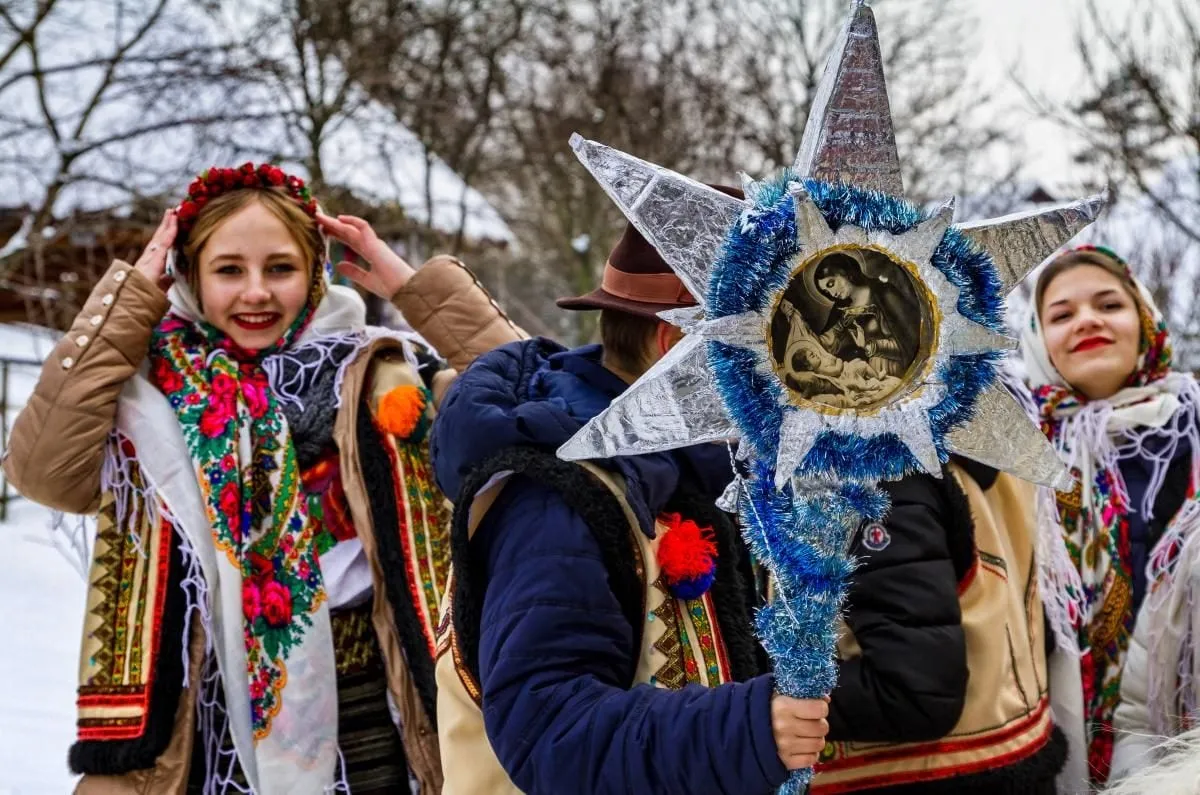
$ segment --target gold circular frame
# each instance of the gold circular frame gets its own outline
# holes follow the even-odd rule
[[[878,414],[885,407],[920,393],[924,387],[924,381],[932,369],[939,342],[939,333],[942,317],[936,296],[921,277],[917,265],[899,257],[892,251],[877,245],[842,244],[822,249],[806,257],[792,268],[783,287],[775,292],[767,318],[766,345],[770,364],[790,403],[796,407],[829,415],[853,414],[867,416]],[[817,265],[832,254],[850,251],[870,251],[881,255],[902,270],[909,279],[921,307],[920,317],[921,327],[918,334],[919,344],[913,359],[901,379],[901,384],[881,399],[863,406],[841,407],[807,399],[798,394],[786,381],[776,354],[771,326],[785,295],[798,278],[802,278],[806,270]]]

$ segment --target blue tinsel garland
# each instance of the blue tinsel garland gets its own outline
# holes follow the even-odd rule
[[[763,310],[772,296],[787,285],[793,259],[799,250],[794,201],[786,187],[797,179],[789,171],[757,187],[754,206],[747,211],[741,224],[734,224],[712,275],[708,297],[711,318]],[[779,402],[780,384],[753,371],[759,363],[755,355],[743,349],[714,342],[709,344],[709,359],[719,391],[744,437],[754,446],[760,458],[775,458],[783,409]],[[900,440],[887,435],[868,440],[827,433],[818,438],[799,473],[871,482],[898,479],[919,469],[917,463]],[[960,292],[957,308],[963,316],[1003,334],[1003,291],[990,256],[956,229],[950,228],[932,256],[932,263]],[[833,231],[848,223],[870,231],[885,230],[898,235],[910,230],[928,218],[915,205],[892,196],[843,185],[806,180],[802,182]],[[969,417],[977,397],[994,381],[997,353],[953,357],[938,370],[941,381],[954,387],[944,400],[928,412],[941,460],[948,458],[944,445],[945,434],[957,423]]]
[[[892,434],[868,438],[828,432],[819,436],[797,472],[802,476],[820,476],[828,486],[810,493],[793,494],[790,486],[777,492],[773,468],[785,409],[780,403],[782,385],[758,370],[758,355],[747,349],[710,341],[707,353],[717,387],[742,436],[756,448],[740,506],[745,537],[755,557],[772,572],[778,597],[755,618],[759,637],[773,660],[778,690],[789,696],[815,699],[831,692],[836,681],[835,651],[837,626],[848,577],[855,564],[846,551],[851,538],[864,521],[880,521],[888,509],[887,496],[875,486],[881,480],[896,480],[920,469],[906,445]],[[773,295],[786,286],[799,245],[793,200],[786,187],[797,178],[787,170],[775,180],[755,186],[754,204],[732,228],[710,282],[708,315],[713,318],[766,309]],[[949,228],[930,261],[960,292],[957,308],[962,315],[997,332],[1004,332],[1002,290],[991,258],[956,229]],[[839,184],[806,180],[802,183],[834,232],[844,224],[902,234],[927,219],[917,207],[900,199]],[[940,380],[951,388],[946,397],[928,412],[940,459],[948,460],[944,437],[954,425],[968,418],[978,397],[994,380],[997,354],[953,356],[939,367]],[[782,790],[784,794],[804,791],[812,771],[799,771]]]

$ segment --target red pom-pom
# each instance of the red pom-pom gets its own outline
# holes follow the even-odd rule
[[[682,518],[679,514],[667,514],[659,518],[668,527],[660,541],[657,552],[658,562],[668,582],[677,582],[698,579],[714,572],[717,549],[712,528],[701,528],[696,522]]]

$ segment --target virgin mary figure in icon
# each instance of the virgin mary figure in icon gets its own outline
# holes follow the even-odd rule
[[[908,274],[881,254],[862,250],[851,250],[832,254],[817,263],[810,283],[799,273],[778,309],[787,322],[786,343],[776,357],[786,383],[804,399],[838,407],[860,407],[881,401],[899,389],[918,352],[922,317]],[[815,322],[821,309],[828,310],[822,323]],[[807,300],[796,294],[800,289],[808,293]]]

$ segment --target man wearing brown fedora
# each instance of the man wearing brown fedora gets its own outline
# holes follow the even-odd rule
[[[655,250],[631,224],[626,230],[611,253],[603,272],[600,286],[585,295],[557,300],[558,307],[574,311],[599,310],[604,365],[628,382],[635,380],[682,337],[679,329],[661,320],[658,313],[669,309],[694,306],[696,301]]]
[[[668,452],[575,463],[558,460],[554,451],[675,345],[681,332],[658,318],[658,312],[696,304],[679,279],[636,230],[629,226],[611,254],[598,289],[558,303],[568,310],[599,310],[601,344],[570,350],[544,339],[509,344],[481,357],[458,380],[443,402],[431,441],[436,472],[441,489],[457,498],[452,537],[453,574],[446,620],[438,637],[438,720],[446,795],[509,793],[770,793],[787,779],[788,770],[811,766],[824,744],[826,703],[778,696],[752,633],[750,563],[732,521],[713,504],[732,475],[725,446],[703,445]]]

